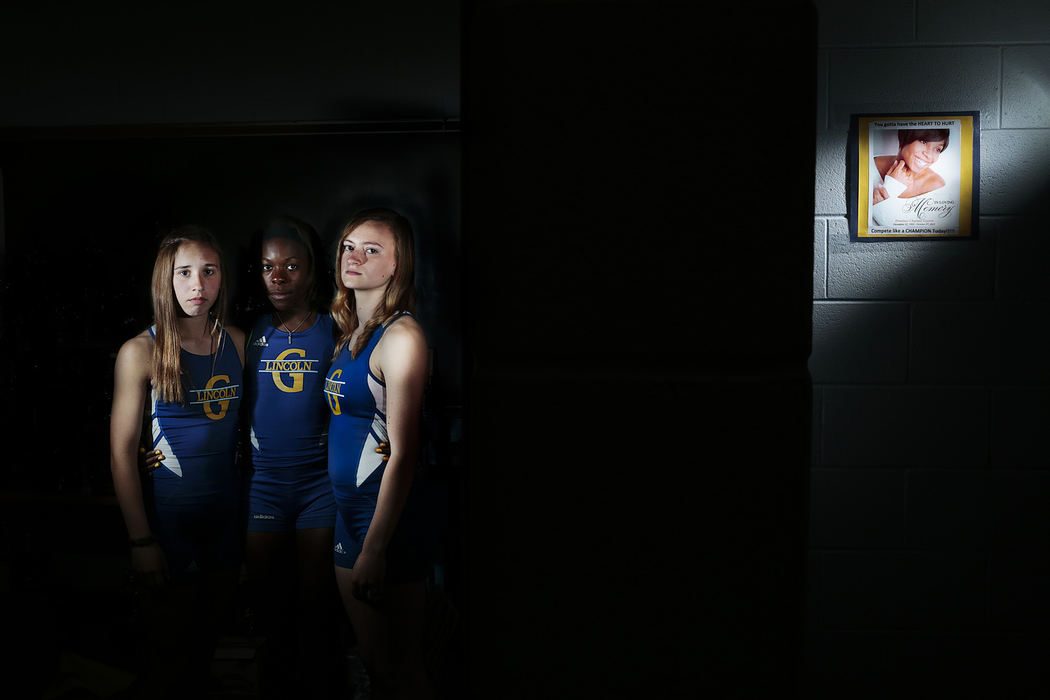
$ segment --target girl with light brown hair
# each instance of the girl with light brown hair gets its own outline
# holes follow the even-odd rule
[[[334,553],[337,586],[357,640],[357,651],[369,672],[374,700],[432,697],[422,658],[422,639],[426,567],[411,494],[419,448],[422,405],[428,373],[428,350],[423,330],[412,314],[414,298],[414,251],[412,227],[406,218],[389,209],[369,209],[352,217],[339,236],[335,273],[337,293],[330,311],[341,333],[324,388],[332,415],[329,432],[329,469],[337,506]],[[389,443],[389,457],[378,454],[381,443]]]
[[[244,339],[240,330],[224,326],[227,295],[225,269],[218,241],[209,231],[196,225],[174,229],[160,243],[152,278],[152,299],[155,325],[124,343],[117,355],[110,429],[112,474],[117,498],[129,535],[132,568],[144,596],[148,657],[140,691],[152,697],[179,696],[200,691],[207,683],[217,621],[228,615],[240,560],[241,530],[238,514],[239,480],[235,464]],[[166,457],[147,479],[140,476],[138,450],[147,398],[150,406],[152,445]]]

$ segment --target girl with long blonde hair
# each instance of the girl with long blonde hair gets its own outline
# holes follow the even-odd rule
[[[216,623],[228,611],[240,559],[239,480],[235,465],[244,337],[240,330],[225,326],[226,274],[219,243],[208,230],[194,225],[174,229],[161,241],[153,270],[152,296],[155,325],[125,342],[117,354],[110,429],[112,473],[116,495],[128,530],[132,569],[146,599],[147,662],[140,684],[143,695],[162,697],[199,691],[207,681]],[[147,398],[153,446],[166,457],[145,480],[139,475],[138,450]]]

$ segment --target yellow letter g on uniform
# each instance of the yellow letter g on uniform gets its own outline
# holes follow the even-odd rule
[[[288,373],[292,380],[292,385],[289,386],[282,380],[280,372],[274,370],[271,375],[276,387],[281,391],[287,393],[297,393],[303,391],[304,383],[304,373],[300,371]],[[303,349],[291,348],[279,354],[274,362],[279,367],[279,363],[284,361],[294,355],[300,358],[304,358],[307,352]]]
[[[205,389],[205,401],[203,405],[205,415],[212,420],[220,420],[225,417],[229,407],[230,399],[216,401],[212,399],[212,394],[220,392],[224,395],[228,395],[231,391],[221,392],[221,390],[215,390],[215,384],[220,381],[229,383],[229,375],[215,375],[209,379]],[[220,410],[216,413],[213,409],[213,403],[218,403]]]
[[[339,402],[342,382],[338,381],[342,371],[341,369],[335,369],[325,381],[325,396],[333,415],[341,415],[341,407]]]

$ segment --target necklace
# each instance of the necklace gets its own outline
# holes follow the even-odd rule
[[[288,330],[288,325],[284,321],[277,309],[275,307],[274,311],[288,335],[288,340],[289,346],[292,342],[292,336],[312,314],[308,310],[307,314],[302,317],[296,327],[292,330]]]

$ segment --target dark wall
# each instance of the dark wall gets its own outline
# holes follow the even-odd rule
[[[810,391],[807,369],[811,305],[815,16],[807,3],[703,11],[678,3],[562,3],[542,6],[478,8],[465,21],[465,247],[470,329],[469,451],[469,670],[475,697],[729,697],[794,697],[801,631]]]
[[[819,40],[813,354],[814,438],[811,502],[809,607],[806,644],[807,685],[820,697],[1042,697],[1048,694],[1050,670],[1040,662],[1050,644],[1050,578],[1046,553],[1050,530],[1050,447],[1045,430],[1049,417],[1050,277],[1045,273],[1050,250],[1044,211],[1050,195],[1050,4],[1033,0],[951,2],[923,1],[891,23],[871,23],[869,8],[846,0],[818,0]],[[953,110],[979,110],[979,177],[973,193],[980,215],[972,242],[849,241],[851,159],[846,157],[851,114]],[[922,64],[921,81],[871,81],[871,66],[877,62],[881,75],[903,75]]]
[[[315,122],[453,117],[459,114],[459,0],[388,0],[382,3],[337,2],[253,4],[233,3],[165,3],[148,5],[123,1],[83,7],[58,0],[42,0],[32,3],[9,3],[0,13],[0,126],[36,126],[139,124]]]

